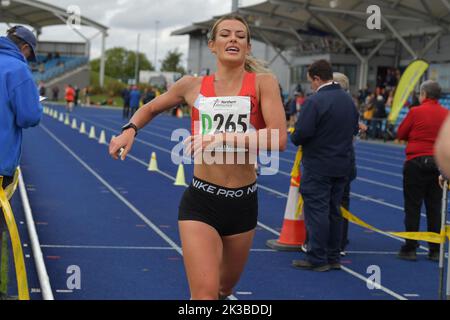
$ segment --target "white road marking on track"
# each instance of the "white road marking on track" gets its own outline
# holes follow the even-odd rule
[[[367,282],[371,282],[369,279],[350,269],[344,266],[341,266],[341,269],[354,276],[362,280],[367,283]],[[379,285],[379,289],[398,299],[399,300],[407,300],[406,298],[401,295],[396,293],[389,289],[381,285]]]
[[[135,250],[140,251],[138,250],[153,251],[151,250],[157,251],[159,250],[162,251],[166,250],[171,251],[176,249],[172,247],[145,246],[104,246],[98,245],[100,246],[92,245],[41,245],[41,248],[64,249],[75,249],[110,250]],[[276,250],[263,248],[259,249],[254,248],[250,250],[253,252],[277,252]]]
[[[73,293],[73,290],[61,289],[56,290],[57,293]]]
[[[402,294],[406,297],[420,297],[420,295],[418,294]]]
[[[123,203],[136,215],[142,220],[156,233],[172,247],[182,256],[182,249],[173,241],[160,229],[152,222],[139,210],[126,199],[115,189],[84,161],[80,157],[58,138],[48,129],[41,123],[41,128],[70,154],[89,172],[107,188]],[[230,296],[230,299],[237,299],[234,296]]]
[[[398,210],[405,211],[402,207],[383,201],[371,198],[371,197],[359,194],[352,192],[351,195],[367,201],[369,201],[390,207]],[[360,169],[381,173],[394,176],[402,177],[402,175],[393,173],[386,171],[363,166],[356,166]],[[81,118],[88,122],[107,129],[112,131],[116,130],[97,123],[86,118],[80,117]],[[265,190],[283,197],[287,197],[287,195],[279,192],[271,188]],[[141,160],[133,156],[129,155],[132,159],[137,161],[143,165],[147,166],[148,164]],[[172,177],[171,175],[161,171],[160,173],[170,179],[175,181],[175,177]],[[159,149],[170,154],[170,150],[158,146]],[[149,145],[154,146],[142,140],[136,139],[136,141]],[[278,170],[279,173],[290,176],[290,173]],[[268,226],[260,225],[265,229],[272,232]],[[294,163],[294,160],[285,159],[287,162]],[[426,217],[425,213],[421,213],[422,217]],[[365,183],[369,181],[369,179],[365,179]],[[258,185],[264,190],[264,186]],[[385,234],[389,237],[393,237],[391,235]],[[427,250],[429,249],[422,247],[420,247]],[[395,188],[395,186],[390,186]],[[360,178],[356,178],[360,180]]]
[[[138,216],[147,220],[153,225],[149,220],[125,199],[118,193],[104,180],[93,170],[85,163],[68,147],[48,130],[42,124],[43,129],[59,143],[81,163],[89,171],[99,180],[104,184],[121,200],[128,205],[129,204],[130,209],[134,208],[133,212],[135,212]],[[348,273],[366,282],[370,280],[350,269],[344,267],[341,269]],[[406,300],[404,297],[382,286],[381,285],[380,289],[392,296],[398,299],[402,300]],[[287,197],[287,195],[273,189],[258,184],[258,187],[264,190],[269,191],[275,194],[282,196]],[[155,226],[156,230],[152,227],[155,231],[159,230],[158,234],[161,233],[165,235],[161,230]],[[385,234],[385,235],[398,240],[402,241],[401,239]],[[270,228],[274,234],[278,235],[280,233]],[[181,249],[166,236],[168,240],[172,242],[174,246],[178,247],[181,252]],[[285,161],[293,163],[295,161],[284,159]],[[95,123],[92,121],[86,120],[91,123]],[[158,149],[166,149],[164,148],[158,147]],[[101,127],[106,127],[101,125],[97,125]],[[108,129],[114,131],[114,129]],[[396,174],[388,173],[394,175]],[[179,252],[181,255],[183,253]]]

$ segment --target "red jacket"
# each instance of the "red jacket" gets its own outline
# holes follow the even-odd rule
[[[434,144],[441,127],[449,112],[450,111],[441,106],[437,100],[427,99],[419,106],[411,109],[398,129],[397,134],[397,139],[408,141],[406,149],[407,161],[423,156],[434,156]]]

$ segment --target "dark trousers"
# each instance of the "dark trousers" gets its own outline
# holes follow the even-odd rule
[[[342,237],[342,223],[343,219],[340,210],[341,203],[344,191],[348,178],[344,177],[337,178],[318,175],[305,169],[302,178],[300,190],[304,200],[304,209],[305,221],[308,237],[308,245],[307,260],[315,265],[323,265],[329,263],[340,262],[340,252]]]
[[[130,113],[130,109],[129,105],[124,105],[123,110],[123,119],[129,119]]]
[[[6,189],[7,186],[13,182],[13,178],[15,177],[7,176],[3,176],[3,180],[2,185],[3,189]]]
[[[441,221],[441,209],[442,191],[438,182],[439,172],[435,163],[433,157],[420,157],[406,162],[404,166],[403,175],[404,202],[405,212],[405,227],[407,232],[419,232],[422,204],[424,201],[426,210],[428,230],[430,232],[440,233]],[[415,250],[419,244],[414,240],[406,240],[405,250]],[[439,250],[439,244],[428,243],[430,250]]]
[[[350,202],[351,181],[349,180],[348,180],[344,188],[344,191],[341,204],[343,208],[345,208],[349,212]],[[342,227],[341,249],[341,251],[345,251],[345,249],[349,242],[348,237],[348,230],[349,222],[347,219],[343,218]]]

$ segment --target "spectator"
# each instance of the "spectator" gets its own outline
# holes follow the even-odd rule
[[[56,84],[54,87],[53,85],[52,92],[52,99],[53,101],[57,101],[59,97],[59,88]]]
[[[441,88],[437,82],[429,80],[421,85],[419,98],[421,105],[411,109],[399,128],[397,134],[397,139],[408,141],[406,152],[407,159],[404,165],[403,180],[405,215],[405,227],[407,232],[415,232],[419,231],[422,202],[425,202],[427,218],[428,231],[439,233],[440,229],[442,193],[438,183],[439,171],[434,159],[434,145],[440,129],[449,111],[438,103],[441,93]],[[414,240],[407,240],[398,253],[398,257],[405,260],[416,260],[416,250],[419,244]],[[439,244],[429,243],[429,259],[435,261],[439,259]]]
[[[66,107],[66,111],[70,113],[73,111],[75,95],[75,91],[71,85],[69,84],[67,85],[66,86],[65,93]]]
[[[408,106],[408,110],[409,109],[419,106],[421,104],[418,97],[417,98],[417,93],[415,92],[413,92],[411,98],[411,104]]]
[[[39,94],[40,96],[45,97],[46,95],[46,89],[45,85],[43,81],[40,81],[38,88]]]
[[[445,177],[450,178],[450,116],[448,116],[446,121],[441,130],[438,138],[436,144],[436,158],[439,164],[443,174]]]
[[[378,139],[382,137],[382,131],[383,123],[386,119],[387,115],[386,116],[385,102],[384,98],[381,94],[381,91],[376,97],[375,101],[374,102],[374,112],[373,117],[371,123],[371,137],[374,139]]]
[[[121,93],[121,94],[123,101],[123,119],[129,119],[130,115],[130,93],[132,89],[132,87],[128,88],[124,88]]]
[[[85,86],[84,93],[84,99],[85,97],[84,103],[86,106],[90,106],[91,102],[90,100],[91,96],[91,90],[89,86],[87,86],[86,88]]]
[[[354,147],[353,144],[350,151],[351,161],[351,168],[348,176],[348,180],[345,186],[342,201],[341,203],[342,207],[349,211],[350,205],[350,199],[351,183],[355,180],[357,176],[357,172],[355,154]],[[345,74],[335,72],[333,75],[333,80],[338,83],[344,91],[350,95],[350,83],[348,78]],[[349,242],[348,237],[348,227],[349,223],[347,219],[344,219],[343,222],[342,232],[341,249],[341,256],[345,255],[346,248]],[[367,127],[363,123],[359,123],[359,129],[361,133],[367,131]],[[356,99],[353,99],[354,104]],[[358,110],[355,103],[356,110]]]
[[[288,127],[294,127],[295,124],[297,120],[297,116],[300,111],[303,104],[305,100],[303,92],[297,91],[294,93],[294,97],[291,101],[289,106],[290,118],[290,126]]]
[[[334,82],[331,65],[328,61],[320,60],[310,66],[308,72],[308,79],[311,83],[311,88],[316,93],[307,99],[301,109],[294,133],[290,137],[296,146],[302,145],[303,151],[303,164],[304,168],[300,190],[304,200],[304,210],[308,239],[308,250],[306,254],[306,260],[293,260],[293,267],[316,271],[327,271],[331,269],[340,269],[340,254],[342,235],[342,218],[340,207],[344,191],[352,165],[351,153],[353,137],[358,131],[358,113],[350,95],[343,91],[340,85]]]
[[[34,61],[36,58],[36,38],[32,32],[22,26],[15,26],[7,31],[7,37],[0,37],[0,153],[0,175],[2,178],[1,186],[4,190],[12,183],[14,174],[18,166],[21,153],[22,141],[22,130],[29,127],[36,126],[40,121],[42,114],[42,107],[39,101],[39,94],[26,60]],[[0,235],[4,234],[2,228],[6,225],[3,214],[0,214]],[[1,294],[0,299],[4,299],[8,298]]]
[[[130,106],[131,116],[133,116],[135,112],[136,112],[140,105],[141,96],[141,92],[139,90],[137,86],[133,86],[133,87],[130,93]]]
[[[146,88],[144,92],[143,103],[144,104],[146,104],[152,101],[156,96],[156,95],[152,87],[148,87],[150,88]]]
[[[74,105],[75,107],[78,106],[80,92],[80,88],[79,90],[78,86],[75,86],[74,91]]]

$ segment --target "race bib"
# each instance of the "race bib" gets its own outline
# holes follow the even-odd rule
[[[244,133],[250,130],[251,98],[246,96],[233,96],[231,97],[202,97],[199,102],[200,133],[201,135],[230,132],[237,133]],[[226,145],[222,148],[216,148],[215,151],[236,152],[244,152],[246,149],[236,149]]]

